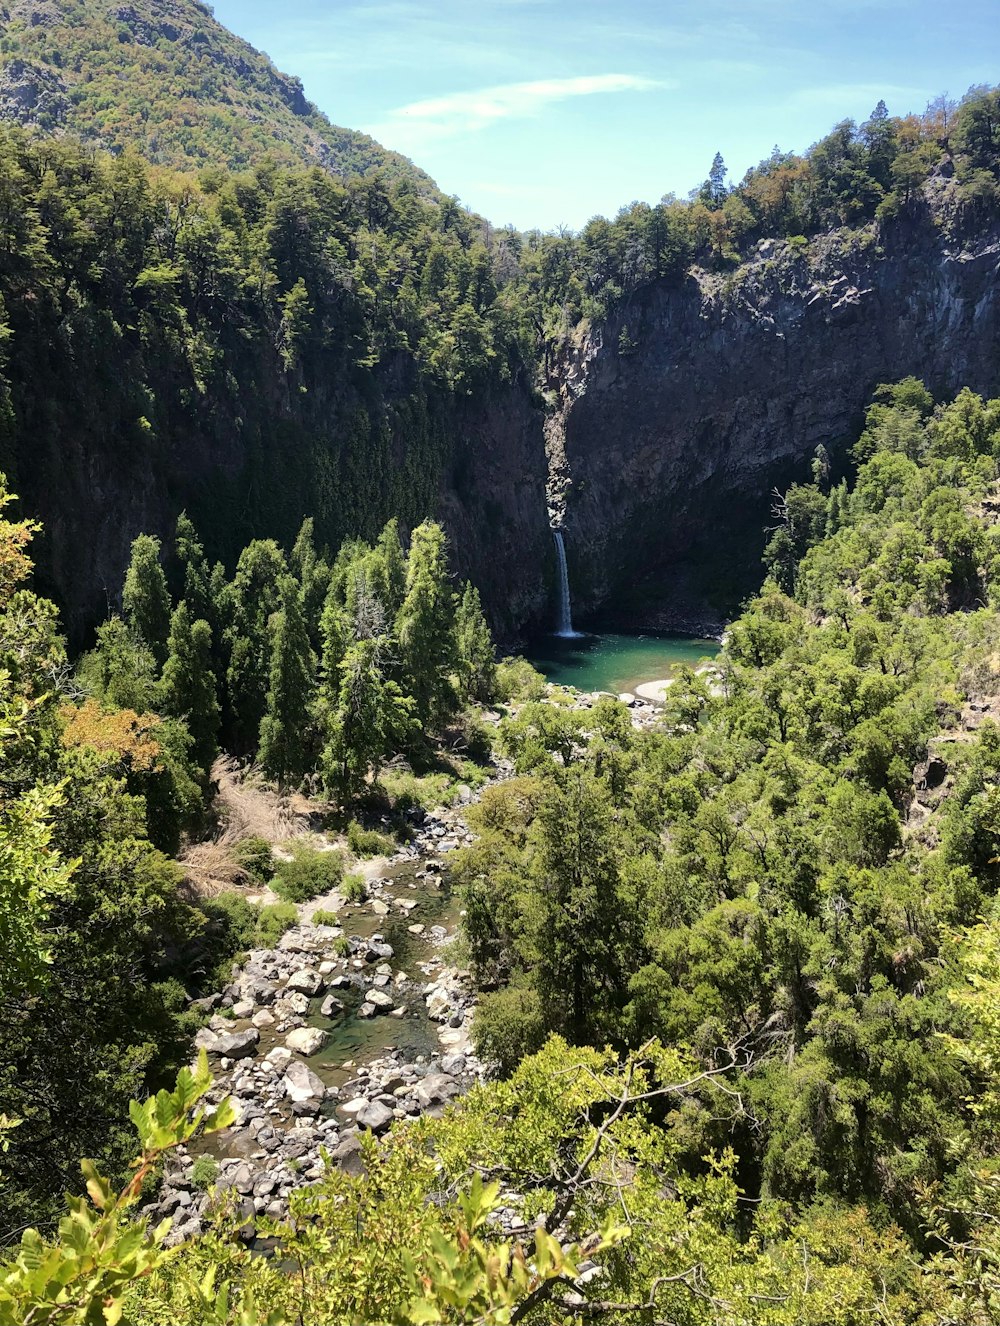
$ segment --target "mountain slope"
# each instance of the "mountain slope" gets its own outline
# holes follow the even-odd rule
[[[72,135],[117,152],[131,144],[150,160],[177,168],[224,165],[239,171],[270,153],[281,163],[319,164],[339,175],[382,167],[429,190],[434,186],[424,172],[363,134],[335,126],[305,98],[300,80],[277,71],[269,59],[218,23],[199,0],[139,0],[118,4],[111,0],[12,0],[0,7],[0,118]]]

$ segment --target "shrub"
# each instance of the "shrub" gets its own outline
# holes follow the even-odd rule
[[[308,901],[339,886],[343,878],[344,864],[342,853],[338,851],[322,851],[306,844],[295,844],[292,849],[293,854],[291,860],[278,862],[272,884],[273,890],[286,902],[297,903]]]
[[[477,1055],[485,1062],[496,1065],[502,1075],[509,1076],[524,1056],[537,1052],[545,1042],[546,1034],[540,1000],[537,991],[513,987],[481,996],[476,1009],[472,1029],[472,1037]]]
[[[298,916],[294,905],[288,901],[267,905],[260,908],[254,946],[267,948],[275,946],[283,934],[297,922]]]
[[[275,872],[275,864],[270,842],[261,836],[251,836],[238,843],[233,852],[234,858],[241,867],[259,883],[266,884],[271,880]]]
[[[388,855],[392,853],[395,847],[394,840],[389,836],[374,830],[367,830],[356,820],[352,820],[348,827],[347,836],[349,848],[356,857],[371,857],[379,855]]]
[[[507,657],[497,667],[496,694],[502,702],[539,700],[545,695],[545,677],[533,667],[526,659],[519,657]]]
[[[190,1178],[193,1185],[202,1191],[207,1191],[216,1181],[218,1174],[218,1165],[212,1156],[204,1154],[197,1157],[193,1165]]]
[[[367,890],[365,882],[362,876],[358,874],[351,874],[344,879],[341,889],[342,894],[346,901],[353,903],[361,903],[367,896]]]
[[[333,911],[325,909],[317,909],[312,915],[311,919],[312,923],[318,926],[326,925],[329,926],[335,926],[339,924],[338,914]]]

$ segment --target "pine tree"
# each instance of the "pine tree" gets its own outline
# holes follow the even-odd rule
[[[266,773],[284,783],[299,783],[313,765],[310,732],[310,718],[316,686],[316,662],[301,608],[298,582],[288,575],[281,584],[282,608],[276,619],[265,713],[260,726],[259,760]]]
[[[216,681],[212,666],[212,632],[208,622],[203,619],[192,621],[186,601],[182,601],[173,613],[169,637],[169,650],[160,685],[160,708],[164,714],[185,720],[192,739],[191,754],[197,765],[208,775],[218,750],[218,734],[220,718]]]
[[[336,702],[328,716],[327,739],[322,759],[324,782],[328,791],[347,802],[363,790],[369,776],[376,777],[386,757],[406,741],[413,727],[413,699],[404,695],[396,683],[386,678],[383,665],[384,639],[365,639],[349,646],[340,667],[340,681]]]
[[[292,572],[299,581],[302,609],[313,648],[318,651],[322,649],[321,617],[330,581],[330,569],[326,561],[317,555],[314,540],[314,522],[312,516],[303,520],[289,559]]]
[[[406,594],[396,623],[406,689],[415,698],[419,720],[425,728],[439,720],[453,707],[455,698],[450,675],[455,665],[454,627],[455,613],[454,597],[447,579],[446,539],[442,527],[434,522],[423,522],[413,533],[407,567]]]
[[[379,558],[383,569],[384,603],[390,620],[394,620],[402,605],[406,584],[406,559],[399,536],[397,519],[393,517],[385,525],[375,545],[375,551]]]
[[[125,578],[122,597],[124,617],[135,632],[151,650],[158,664],[162,665],[166,657],[167,641],[170,626],[171,604],[165,575],[159,561],[160,543],[156,538],[144,534],[137,537],[132,545],[130,562]]]
[[[496,679],[495,651],[491,634],[483,612],[478,589],[467,581],[456,614],[455,629],[456,653],[465,696],[487,704],[493,699]]]
[[[281,580],[287,574],[284,557],[274,540],[254,540],[243,550],[229,594],[231,618],[227,633],[229,656],[227,675],[228,707],[227,725],[230,747],[240,754],[251,754],[257,749],[261,720],[265,712],[272,654],[271,617],[281,605]]]
[[[181,596],[187,604],[189,612],[193,620],[203,619],[208,622],[213,622],[209,583],[210,573],[208,563],[194,526],[183,511],[177,521],[175,540],[175,547],[183,578]]]

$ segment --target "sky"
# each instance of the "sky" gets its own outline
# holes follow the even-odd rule
[[[256,0],[214,0],[215,16],[304,83],[306,95],[337,124],[360,129],[415,160],[448,193],[494,222],[526,229],[579,229],[594,214],[610,216],[635,199],[655,202],[668,192],[684,198],[706,178],[714,153],[721,150],[733,183],[776,146],[802,152],[844,117],[864,121],[881,97],[893,115],[923,110],[930,99],[945,92],[958,99],[973,84],[1000,82],[1000,0],[572,0]]]

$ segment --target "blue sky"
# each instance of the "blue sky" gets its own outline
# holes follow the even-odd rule
[[[804,150],[841,118],[865,119],[881,96],[893,114],[921,109],[942,91],[959,98],[971,84],[1000,82],[1000,3],[996,0],[572,0],[281,0],[215,0],[215,16],[304,82],[306,94],[338,124],[362,129],[412,158],[446,191],[495,222],[529,228],[581,227],[594,214],[611,215],[634,198],[655,201],[668,191],[684,196],[704,179],[715,151],[721,149],[733,180],[779,145],[785,150]]]

